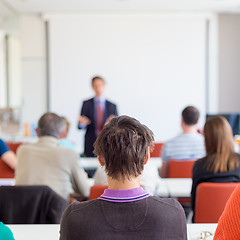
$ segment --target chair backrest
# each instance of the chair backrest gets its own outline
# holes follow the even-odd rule
[[[168,168],[168,177],[171,178],[192,178],[192,169],[195,162],[195,160],[170,160]]]
[[[156,142],[154,144],[154,148],[152,152],[150,153],[150,157],[160,157],[162,152],[162,150],[164,143]]]
[[[109,187],[106,185],[95,185],[91,187],[90,190],[89,200],[97,199],[99,197],[105,192],[103,191]]]
[[[18,148],[22,143],[23,142],[7,142],[7,147],[8,145],[9,149],[15,153],[16,153],[16,152]]]
[[[3,222],[7,224],[59,224],[63,212],[67,206],[67,201],[60,196],[47,186],[35,185],[37,186],[0,186],[0,222]]]
[[[221,215],[230,196],[239,183],[202,183],[198,185],[196,192],[195,210],[195,214],[194,219],[195,223],[217,223]]]
[[[0,158],[0,178],[14,178],[14,170],[12,169]]]

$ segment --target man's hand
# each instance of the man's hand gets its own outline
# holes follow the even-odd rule
[[[78,120],[80,124],[81,123],[88,125],[91,123],[91,120],[85,116],[81,115],[83,116],[79,116]]]

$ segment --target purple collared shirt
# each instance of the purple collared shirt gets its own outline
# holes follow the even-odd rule
[[[104,193],[97,199],[99,199],[112,202],[131,202],[139,200],[141,200],[150,196],[142,187],[138,187],[140,188],[136,188],[127,190],[106,189],[105,189]]]

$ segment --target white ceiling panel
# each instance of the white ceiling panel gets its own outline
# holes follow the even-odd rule
[[[240,10],[240,0],[0,0],[6,3],[18,12],[23,13],[35,13],[58,12],[67,12],[90,11],[97,11],[101,10],[106,11],[117,11],[121,10],[128,11],[141,11],[145,10],[170,11],[203,11],[226,12],[236,12]]]
[[[16,15],[16,14],[15,10],[10,7],[12,6],[10,6],[6,3],[5,2],[0,0],[0,14],[1,18],[4,18],[9,16]]]

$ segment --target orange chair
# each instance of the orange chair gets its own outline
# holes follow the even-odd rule
[[[154,148],[152,152],[150,153],[150,157],[160,157],[162,152],[162,150],[164,143],[156,143],[158,142],[154,143]]]
[[[95,185],[91,187],[90,190],[89,200],[97,199],[99,197],[105,192],[103,191],[109,187],[106,185]]]
[[[9,167],[4,161],[3,163],[3,161],[0,157],[0,178],[14,178],[14,170]]]
[[[7,142],[7,147],[8,145],[9,149],[15,153],[16,153],[16,152],[18,148],[22,143],[20,142]]]
[[[195,223],[217,223],[221,215],[230,196],[236,187],[239,183],[206,183],[206,182],[198,185],[196,192],[195,211],[195,218],[194,216]]]
[[[192,169],[195,162],[195,160],[188,160],[184,161],[170,160],[168,168],[168,177],[171,178],[192,178]]]

